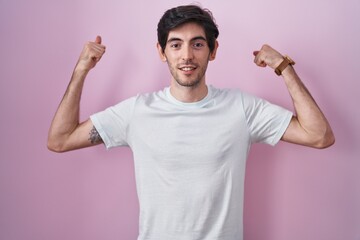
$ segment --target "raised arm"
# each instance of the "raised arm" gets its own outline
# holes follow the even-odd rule
[[[48,149],[57,152],[63,152],[86,147],[98,144],[102,142],[100,137],[93,125],[90,119],[89,119],[84,122],[80,123],[79,120],[80,100],[84,82],[88,73],[100,60],[105,51],[105,46],[101,44],[101,37],[97,35],[95,42],[89,42],[84,46],[74,70],[69,84],[62,100],[56,112],[53,120],[51,124],[48,136]]]
[[[299,144],[316,148],[325,148],[331,146],[335,141],[334,135],[328,121],[306,87],[297,74],[290,63],[281,73],[293,102],[295,113],[289,125],[282,138],[283,141]],[[281,54],[269,46],[265,45],[258,51],[254,51],[255,60],[254,61],[258,66],[263,67],[269,66],[273,69],[275,69],[283,62],[284,58]]]

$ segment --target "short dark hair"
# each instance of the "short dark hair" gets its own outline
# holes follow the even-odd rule
[[[185,23],[194,22],[198,24],[204,28],[205,33],[208,46],[211,53],[215,48],[215,42],[219,34],[219,31],[212,14],[210,10],[206,9],[203,9],[196,5],[186,5],[173,8],[166,11],[160,20],[158,24],[157,31],[158,41],[163,51],[165,51],[166,44],[168,37],[170,31],[175,28]]]

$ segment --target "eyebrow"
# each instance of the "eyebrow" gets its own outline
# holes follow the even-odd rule
[[[206,42],[207,41],[205,37],[201,36],[197,36],[193,38],[189,41],[191,41],[202,40]],[[174,37],[172,38],[170,38],[167,42],[167,43],[175,41],[181,41],[183,42],[184,40],[180,38]]]

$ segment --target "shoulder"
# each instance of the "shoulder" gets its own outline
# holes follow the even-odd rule
[[[131,97],[126,98],[122,100],[116,104],[111,107],[113,107],[118,108],[116,107],[129,106],[134,106],[138,104],[151,102],[157,99],[162,98],[164,94],[164,90],[158,90],[160,91],[144,93],[139,93]]]
[[[242,103],[248,101],[256,100],[260,99],[260,98],[250,93],[237,88],[216,88],[212,86],[211,85],[211,89],[214,98],[219,98],[223,100],[234,101],[240,102]]]
[[[166,92],[165,94],[166,89],[165,87],[165,89],[152,92],[142,93],[137,94],[137,95],[130,99],[132,100],[134,104],[134,106],[140,107],[138,106],[152,106],[153,104],[157,104],[163,102],[166,98]]]

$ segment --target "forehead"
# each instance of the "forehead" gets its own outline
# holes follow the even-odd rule
[[[192,22],[188,23],[185,23],[175,28],[170,31],[168,36],[168,40],[173,38],[180,39],[184,41],[189,41],[197,37],[202,37],[205,39],[206,39],[206,35],[204,30],[202,26],[200,24]]]

